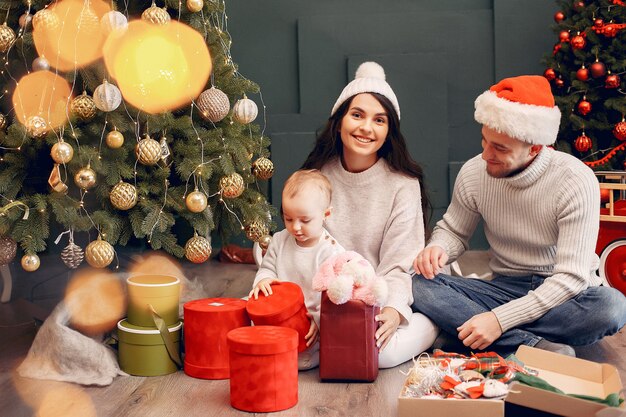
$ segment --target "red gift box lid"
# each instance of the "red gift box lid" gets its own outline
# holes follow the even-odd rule
[[[271,285],[273,294],[269,296],[265,296],[261,291],[257,300],[252,297],[248,300],[246,308],[250,318],[254,321],[255,317],[276,322],[281,322],[289,318],[298,312],[304,305],[304,297],[301,289],[297,284],[290,282],[279,282]]]
[[[204,299],[192,300],[184,304],[184,311],[203,312],[226,312],[237,311],[246,308],[246,300],[235,298],[206,298]]]
[[[231,330],[227,335],[228,347],[233,351],[245,354],[262,355],[269,355],[281,353],[297,349],[298,345],[298,332],[290,328],[275,326],[252,326],[250,327],[242,327]]]

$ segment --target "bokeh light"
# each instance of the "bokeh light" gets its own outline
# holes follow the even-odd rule
[[[16,116],[21,123],[26,125],[29,118],[36,116],[42,117],[45,121],[48,129],[54,129],[64,124],[67,119],[67,114],[66,110],[71,94],[71,90],[67,81],[58,75],[48,71],[37,71],[24,76],[18,82],[13,94],[12,101]]]
[[[190,102],[197,97],[206,85],[211,72],[212,64],[208,48],[201,34],[192,28],[180,22],[172,21],[166,25],[154,25],[142,20],[131,21],[124,35],[109,36],[103,49],[105,63],[108,71],[116,80],[125,100],[142,111],[153,114],[176,109]]]
[[[38,54],[46,56],[51,66],[61,71],[69,71],[86,66],[102,56],[102,47],[105,40],[105,35],[100,26],[100,20],[104,14],[111,10],[110,4],[102,0],[64,0],[53,4],[46,9],[55,14],[61,24],[35,24],[33,30],[33,38]]]
[[[129,275],[132,276],[137,275],[154,274],[174,276],[183,282],[185,277],[183,270],[178,261],[170,255],[161,251],[153,251],[147,254],[142,255],[140,260],[129,267]]]
[[[123,318],[126,312],[126,301],[122,282],[112,271],[92,268],[85,268],[76,272],[68,284],[64,300],[70,315],[70,322],[72,327],[87,335],[96,335],[113,329],[119,319]]]
[[[13,375],[13,380],[15,388],[21,399],[33,409],[33,416],[40,417],[95,417],[98,415],[92,400],[82,387],[69,383],[50,380],[42,380],[20,377],[16,371]],[[11,411],[7,409],[8,415],[11,415]]]

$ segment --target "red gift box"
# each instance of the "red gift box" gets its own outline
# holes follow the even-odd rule
[[[297,284],[290,282],[279,282],[272,284],[272,295],[266,296],[261,292],[256,300],[252,296],[248,301],[246,308],[251,319],[255,325],[266,325],[286,327],[296,330],[299,336],[298,341],[298,353],[307,349],[305,335],[309,332],[310,326],[310,320],[307,315],[307,311],[304,302],[304,297],[301,289]]]
[[[187,375],[198,378],[209,379],[226,379],[230,376],[227,337],[228,331],[245,326],[250,326],[250,320],[245,309],[246,301],[234,298],[208,298],[188,302],[184,304],[184,312],[185,330],[184,334],[185,348],[184,370]]]
[[[344,304],[338,305],[330,301],[325,290],[322,295],[320,318],[320,358],[319,375],[322,380],[334,380],[373,381],[378,377],[378,359],[379,351],[376,345],[375,333],[378,326],[375,317],[379,312],[379,306],[370,306],[359,300],[351,300]]]
[[[297,404],[298,398],[298,361],[297,357],[298,335],[296,331],[287,327],[265,326],[253,326],[235,329],[229,332],[227,336],[229,349],[230,365],[230,398],[232,406],[240,410],[251,412],[273,412],[288,409]]]

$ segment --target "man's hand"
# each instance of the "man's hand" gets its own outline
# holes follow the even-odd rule
[[[458,337],[464,345],[476,350],[484,350],[502,335],[502,330],[499,322],[496,316],[492,311],[476,314],[456,329],[459,331]]]
[[[379,327],[376,332],[375,335],[377,341],[377,345],[381,352],[389,342],[391,337],[397,329],[400,323],[400,315],[397,310],[391,307],[384,307],[381,311],[375,318],[376,321],[380,322]]]
[[[306,345],[308,347],[315,343],[318,340],[319,336],[319,330],[311,314],[307,312],[307,316],[310,320],[310,328],[307,334],[305,335]]]
[[[433,279],[446,264],[448,259],[448,256],[443,248],[439,246],[432,246],[424,249],[418,254],[413,263],[416,273],[423,275],[426,279]]]
[[[271,287],[271,284],[279,282],[279,279],[265,278],[258,282],[256,286],[251,290],[249,294],[249,298],[254,296],[255,301],[258,297],[259,291],[262,291],[265,296],[269,296],[269,295],[273,294]]]

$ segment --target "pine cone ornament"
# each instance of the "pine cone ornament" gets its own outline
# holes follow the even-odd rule
[[[0,265],[6,265],[13,261],[16,255],[17,251],[17,242],[10,237],[6,236],[0,238]]]
[[[135,206],[137,202],[137,191],[134,185],[121,181],[114,186],[110,193],[110,201],[114,207],[120,210],[128,210]]]
[[[165,8],[160,8],[153,2],[151,7],[150,7],[143,12],[141,18],[145,21],[157,25],[164,25],[170,22],[171,18],[169,14]]]
[[[92,119],[96,114],[96,106],[94,101],[91,96],[87,95],[85,91],[82,94],[74,98],[71,103],[71,112],[81,120],[84,121],[88,121]]]
[[[235,198],[240,196],[243,192],[245,188],[245,184],[242,176],[238,173],[234,173],[229,175],[222,177],[219,182],[220,187],[223,197],[228,198]]]
[[[61,258],[63,262],[68,268],[72,269],[76,269],[83,262],[84,258],[84,252],[81,247],[77,245],[71,240],[70,243],[65,247],[61,253]]]
[[[203,237],[196,234],[195,236],[188,240],[185,246],[185,257],[190,261],[194,263],[202,263],[209,259],[212,251],[211,246],[211,242],[207,239]]]
[[[114,255],[114,248],[106,241],[101,239],[101,236],[98,236],[98,239],[89,243],[85,250],[85,257],[89,265],[95,268],[104,268],[108,266],[113,261]]]
[[[274,167],[272,162],[270,159],[263,157],[259,157],[252,165],[252,172],[255,177],[262,180],[266,180],[270,179],[273,175],[274,171]]]
[[[256,220],[247,224],[245,227],[245,231],[247,238],[254,242],[259,242],[264,236],[268,235],[269,231],[266,225],[262,221]]]
[[[137,145],[135,149],[135,153],[138,159],[141,164],[149,166],[157,164],[160,160],[162,155],[162,150],[161,146],[159,142],[153,139],[146,135],[146,138],[142,139]]]
[[[211,88],[202,92],[198,98],[196,103],[202,117],[214,123],[218,122],[227,116],[230,110],[230,103],[227,95],[220,90],[212,86]]]

